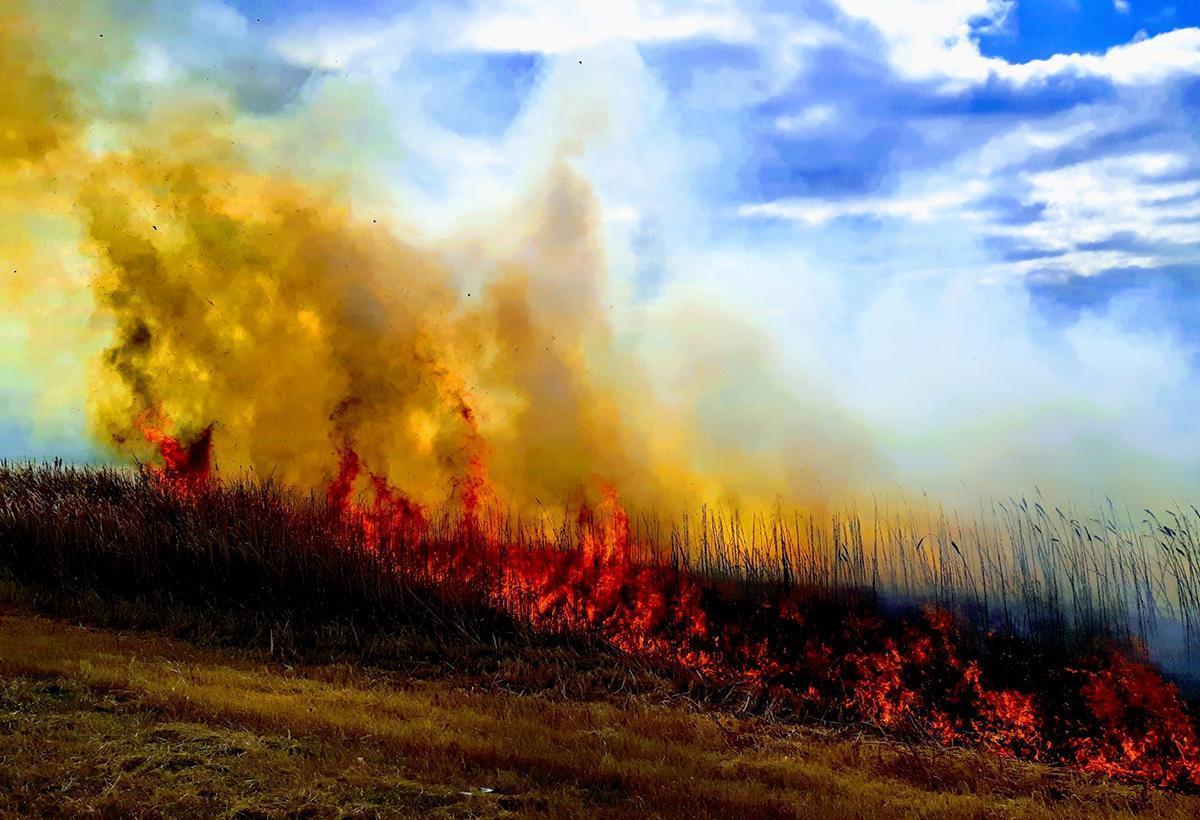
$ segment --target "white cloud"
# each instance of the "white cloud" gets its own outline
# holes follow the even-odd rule
[[[1169,241],[1194,240],[1194,226],[1170,224],[1168,219],[1200,215],[1200,201],[1171,206],[1162,203],[1200,194],[1200,180],[1165,182],[1151,178],[1185,166],[1185,158],[1175,154],[1142,153],[1128,156],[1102,158],[1059,169],[1026,175],[1031,187],[1030,198],[1047,205],[1042,221],[1026,228],[1027,236],[1039,231],[1037,238],[1049,241],[1057,237],[1083,242],[1102,239],[1120,231],[1135,231],[1144,237]]]
[[[381,74],[398,67],[410,52],[417,38],[417,32],[409,21],[399,18],[387,24],[373,27],[303,24],[280,35],[274,42],[275,49],[283,57],[298,64],[331,71],[347,71],[362,67],[372,73]]]
[[[1200,220],[1200,180],[1161,181],[1153,178],[1184,167],[1186,158],[1176,154],[1147,152],[1125,156],[1100,158],[1059,169],[1022,175],[1028,186],[1027,200],[1042,205],[1041,217],[1031,224],[1011,227],[994,226],[991,232],[1021,239],[1031,246],[1063,252],[1052,260],[1053,266],[1082,275],[1091,275],[1115,268],[1136,267],[1151,269],[1162,264],[1162,255],[1144,249],[1156,243],[1186,245],[1196,242],[1195,222]],[[1024,273],[1046,266],[1046,260],[1029,260],[1013,264],[1013,272]],[[1115,237],[1126,238],[1115,246],[1107,243]],[[1099,242],[1100,247],[1079,249]]]
[[[828,46],[863,47],[861,35],[797,16],[760,13],[752,5],[731,0],[676,0],[648,3],[637,0],[567,0],[549,4],[534,0],[502,0],[466,9],[429,6],[371,26],[302,19],[277,39],[276,48],[290,60],[328,70],[363,68],[379,73],[397,69],[411,49],[574,54],[608,43],[650,44],[704,38],[751,46],[759,52],[768,76],[759,81],[776,93],[808,65],[808,55]],[[981,54],[974,31],[1004,27],[1015,0],[833,0],[849,20],[874,27],[884,39],[889,64],[898,75],[941,81],[944,90],[961,90],[994,76],[1026,85],[1070,73],[1105,77],[1124,84],[1153,81],[1179,72],[1200,73],[1200,29],[1179,29],[1111,48],[1104,54],[1058,54],[1046,59],[1017,64]],[[206,11],[226,29],[240,17],[215,3]]]
[[[1130,11],[1130,7],[1129,0],[1113,0],[1114,4],[1114,9],[1121,14],[1128,14]]]
[[[982,174],[1007,173],[1013,167],[1019,167],[1034,157],[1065,148],[1096,133],[1101,127],[1094,116],[1063,122],[1053,120],[1046,123],[1022,122],[1007,130],[1003,130],[986,141],[978,152],[977,167]]]
[[[893,197],[863,197],[832,200],[821,198],[789,198],[738,207],[738,215],[747,218],[763,217],[795,221],[816,227],[838,218],[859,216],[895,218],[917,222],[925,222],[962,207],[985,192],[983,183],[976,181],[958,185],[952,188],[915,195],[900,195]]]
[[[247,33],[248,23],[240,13],[231,7],[215,0],[199,3],[192,12],[192,16],[198,30],[212,32],[234,39],[242,37]]]
[[[867,20],[894,41],[909,41],[944,42],[960,38],[965,39],[969,34],[969,23],[973,20],[986,20],[998,25],[1004,21],[1013,4],[1010,0],[836,0],[838,6],[848,15]]]
[[[972,22],[985,21],[992,27],[1002,26],[1013,5],[1012,0],[836,0],[838,6],[849,16],[867,22],[879,30],[888,44],[890,64],[901,74],[920,77],[938,77],[957,80],[985,78],[991,62],[981,55],[971,35]]]
[[[1200,28],[1179,29],[1111,48],[1103,54],[1056,54],[1049,58],[1014,64],[999,58],[983,56],[971,32],[972,26],[988,20],[991,27],[1002,27],[1014,4],[1011,0],[835,0],[841,9],[852,17],[869,23],[883,35],[888,47],[890,65],[901,75],[943,80],[955,86],[985,81],[991,74],[1022,83],[1041,82],[1053,76],[1072,73],[1101,76],[1123,84],[1151,82],[1176,73],[1200,73]],[[1124,11],[1125,0],[1115,0],[1118,11]]]
[[[1128,85],[1157,82],[1175,74],[1200,74],[1200,28],[1183,28],[1111,48],[1102,55],[1080,54],[1058,54],[1046,59],[1020,64],[993,64],[999,74],[1024,83],[1042,81],[1052,76],[1072,73],[1085,74],[1108,78],[1117,83]]]
[[[814,129],[833,121],[836,116],[836,110],[832,105],[819,104],[810,106],[796,113],[777,117],[774,122],[775,129],[783,133],[800,133]]]
[[[485,5],[466,19],[459,41],[462,46],[485,51],[511,51],[556,54],[587,50],[609,41],[620,40],[640,43],[665,42],[706,36],[727,41],[752,41],[757,34],[751,18],[734,2],[645,3],[634,0],[607,0],[603,2],[580,0],[546,3],[533,0],[505,0]]]

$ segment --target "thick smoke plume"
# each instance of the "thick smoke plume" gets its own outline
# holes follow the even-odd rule
[[[250,470],[296,486],[321,488],[336,480],[349,457],[361,471],[353,491],[370,490],[370,477],[401,490],[420,505],[495,503],[528,511],[551,511],[596,498],[603,487],[615,485],[634,507],[669,507],[704,501],[769,505],[778,496],[816,498],[822,462],[831,468],[854,448],[846,434],[834,454],[796,438],[781,450],[745,455],[693,409],[717,397],[745,407],[778,396],[753,394],[770,382],[754,339],[717,315],[677,336],[694,350],[670,401],[663,401],[640,361],[614,331],[599,205],[572,159],[578,147],[565,141],[495,227],[496,237],[464,236],[475,250],[468,272],[446,260],[447,241],[424,243],[387,210],[357,206],[346,185],[327,178],[306,179],[284,155],[290,139],[238,117],[221,98],[197,94],[124,111],[72,87],[70,74],[51,63],[47,44],[66,26],[100,28],[103,22],[17,14],[5,24],[6,187],[56,191],[53,214],[65,227],[59,253],[78,252],[94,305],[93,329],[108,339],[92,368],[88,413],[95,438],[120,454],[152,459],[166,434],[185,442],[211,434],[213,462],[227,472]],[[736,340],[739,373],[735,382],[705,361],[719,333]],[[46,203],[11,189],[5,203],[31,220],[45,217]],[[754,424],[773,424],[757,412]]]

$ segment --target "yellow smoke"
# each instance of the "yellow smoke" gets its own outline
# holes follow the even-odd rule
[[[152,458],[138,422],[150,416],[183,436],[214,424],[214,459],[225,472],[249,470],[303,487],[321,488],[337,473],[341,449],[354,448],[366,468],[426,505],[444,504],[470,475],[488,482],[500,503],[523,509],[557,508],[610,483],[637,508],[720,500],[763,505],[837,493],[871,457],[861,443],[829,422],[789,413],[787,393],[772,382],[764,348],[737,326],[710,315],[677,329],[681,349],[695,349],[672,395],[663,397],[634,352],[616,340],[608,318],[609,291],[599,204],[567,155],[548,158],[545,173],[496,229],[504,234],[481,258],[483,286],[469,291],[437,250],[405,239],[402,230],[358,211],[347,189],[303,175],[272,148],[270,131],[243,121],[218,95],[194,94],[121,118],[99,111],[94,90],[46,60],[46,45],[68,23],[56,17],[8,13],[4,18],[0,104],[3,214],[29,226],[27,233],[2,236],[5,256],[22,263],[35,246],[78,257],[86,267],[94,322],[109,338],[89,380],[89,419],[96,439],[121,454]],[[725,336],[736,340],[738,378],[731,384],[719,374],[713,350]],[[703,407],[718,401],[749,411],[726,419]],[[44,288],[53,277],[23,279]],[[55,231],[33,224],[54,217]]]
[[[86,126],[75,95],[64,77],[65,53],[80,71],[100,65],[102,58],[77,41],[73,26],[63,25],[71,13],[55,10],[35,20],[24,3],[0,0],[0,399],[6,393],[34,406],[19,408],[47,431],[58,434],[79,423],[85,367],[82,353],[97,347],[88,324],[91,312],[86,297],[86,267],[76,251],[81,231],[72,211]],[[11,404],[0,409],[6,416],[14,410]]]

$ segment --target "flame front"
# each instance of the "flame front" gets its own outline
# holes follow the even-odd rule
[[[1005,756],[1065,765],[1121,779],[1190,790],[1200,788],[1200,733],[1178,690],[1151,667],[1111,648],[1068,659],[1009,635],[974,635],[948,612],[928,607],[916,617],[886,617],[856,599],[831,600],[808,589],[779,582],[716,581],[636,539],[615,489],[604,487],[600,504],[581,507],[572,525],[552,533],[470,509],[437,519],[376,476],[368,476],[375,492],[355,499],[345,491],[361,468],[354,451],[345,449],[338,477],[328,485],[328,500],[342,530],[338,543],[360,543],[383,573],[393,573],[445,600],[494,609],[539,632],[596,637],[647,664],[691,674],[713,687],[741,686],[754,698],[794,714],[861,723],[898,736],[980,748]],[[160,477],[182,504],[206,504],[206,492],[221,492],[220,484],[189,484],[169,461]],[[175,443],[166,452],[187,449]]]

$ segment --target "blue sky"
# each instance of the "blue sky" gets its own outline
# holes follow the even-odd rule
[[[1200,25],[1200,7],[1188,2],[1157,2],[1098,0],[1046,0],[1016,4],[1000,30],[983,31],[979,37],[981,52],[1015,62],[1046,58],[1061,53],[1101,53],[1114,46],[1129,42],[1141,34],[1152,36],[1180,28]]]
[[[553,162],[565,158],[590,184],[600,209],[614,302],[626,305],[615,326],[644,350],[671,346],[643,329],[713,305],[733,316],[767,349],[788,389],[834,403],[874,440],[909,483],[936,489],[968,477],[1002,493],[1040,480],[1070,486],[1200,488],[1200,436],[1192,419],[1200,398],[1196,321],[1200,307],[1200,4],[1138,0],[667,0],[441,2],[203,0],[139,7],[144,30],[129,75],[146,93],[187,82],[221,88],[250,117],[298,125],[294,153],[306,168],[353,176],[367,201],[390,201],[412,229],[445,244],[512,204]]]
[[[627,48],[635,55],[638,87],[651,88],[660,120],[642,138],[668,128],[684,154],[692,226],[698,213],[713,234],[821,244],[872,239],[896,267],[927,267],[924,237],[937,242],[950,228],[971,245],[970,265],[986,275],[1036,283],[1039,296],[1063,282],[1066,302],[1103,299],[1109,290],[1154,285],[1154,272],[1194,264],[1200,247],[1200,157],[1195,128],[1200,108],[1200,8],[1194,4],[1112,0],[960,1],[813,0],[749,3],[388,3],[381,0],[323,4],[240,0],[234,7],[247,21],[255,70],[237,78],[246,105],[270,111],[338,75],[370,79],[405,115],[421,117],[432,148],[410,133],[409,154],[434,153],[398,173],[415,186],[445,193],[462,170],[437,153],[443,138],[464,149],[494,147],[536,103],[540,83],[575,57],[579,85],[614,81],[589,69]],[[1089,277],[1089,288],[1074,287],[1074,277]],[[665,228],[671,214],[650,216]],[[904,248],[895,247],[895,232],[905,234]]]

